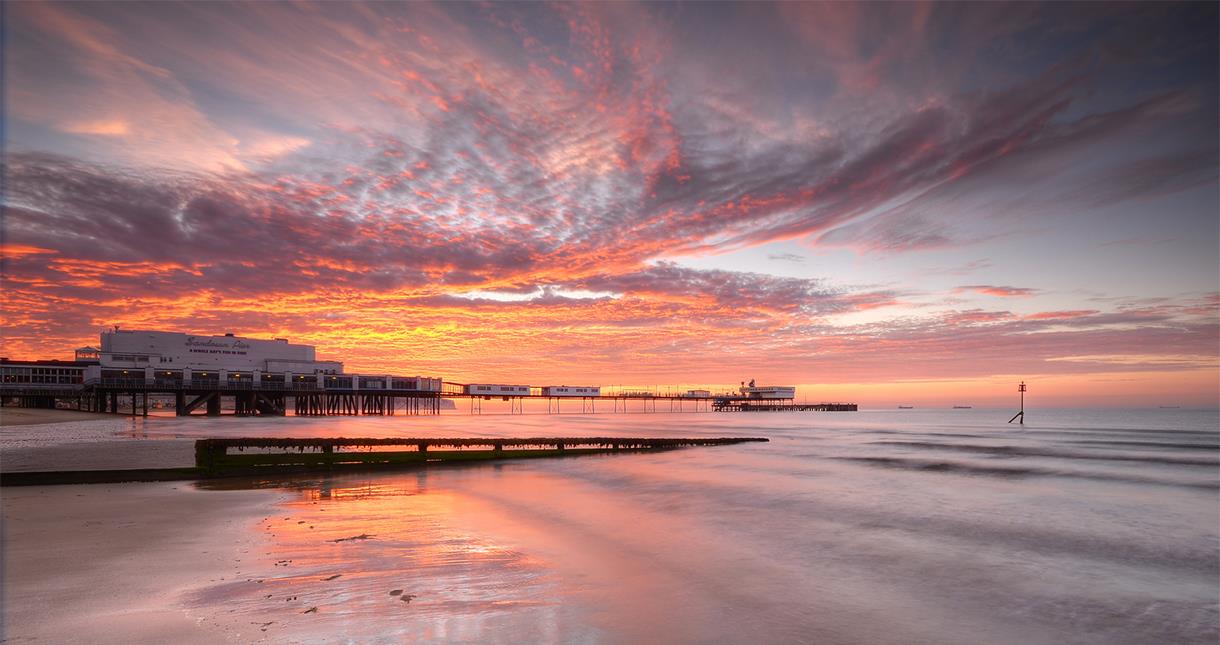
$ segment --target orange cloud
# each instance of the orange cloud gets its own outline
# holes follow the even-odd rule
[[[30,255],[51,254],[58,253],[55,250],[25,245],[5,244],[0,247],[0,254],[8,258],[18,258]]]
[[[1040,312],[1028,315],[1026,318],[1032,320],[1045,320],[1064,319],[1085,317],[1100,313],[1098,310],[1067,310],[1065,311],[1056,311]]]
[[[959,287],[954,290],[955,293],[970,292],[970,291],[997,297],[1029,297],[1038,292],[1034,289],[1005,286],[981,285],[968,285]]]
[[[63,131],[76,134],[83,134],[107,136],[121,136],[130,133],[130,127],[127,121],[120,119],[104,119],[92,121],[77,121],[66,123],[60,127]]]

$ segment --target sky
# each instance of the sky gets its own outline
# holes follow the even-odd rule
[[[66,358],[111,326],[288,339],[317,345],[319,358],[342,360],[349,371],[437,375],[451,381],[544,384],[798,384],[798,398],[887,405],[1010,404],[1019,379],[1030,383],[1030,402],[1065,406],[1220,405],[1220,78],[1217,3],[591,3],[44,3],[4,3],[2,355],[15,358]]]

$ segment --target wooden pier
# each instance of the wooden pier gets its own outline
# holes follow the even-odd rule
[[[397,389],[362,389],[327,385],[316,380],[312,382],[187,381],[155,379],[102,379],[80,385],[31,387],[0,384],[0,402],[28,407],[65,407],[78,410],[148,416],[151,396],[172,399],[174,412],[179,416],[198,414],[217,416],[222,413],[222,400],[231,401],[233,416],[284,416],[291,410],[295,416],[376,416],[440,414],[442,399],[467,401],[470,414],[482,414],[485,401],[506,401],[509,414],[524,414],[526,400],[535,402],[549,414],[640,413],[675,412],[826,412],[857,411],[856,403],[797,403],[791,399],[763,399],[734,394],[709,394],[702,396],[634,391],[605,392],[596,396],[560,397],[543,395],[541,387],[526,395],[481,395],[464,393],[462,384],[445,382],[440,391]]]

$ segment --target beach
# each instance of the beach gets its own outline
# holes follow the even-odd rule
[[[4,436],[9,445],[74,437],[57,447],[82,460],[205,436],[608,436],[768,436],[772,442],[634,454],[529,460],[396,471],[193,482],[4,488],[4,637],[13,642],[190,643],[469,642],[492,643],[774,642],[865,643],[1214,643],[1220,629],[1216,583],[1220,578],[1216,411],[1041,411],[1022,428],[1007,425],[1004,411],[974,410],[813,414],[449,415],[409,418],[151,418],[131,427],[115,419],[30,427]]]
[[[188,467],[194,464],[193,440],[168,434],[147,435],[147,428],[173,422],[172,418],[137,417],[63,410],[7,407],[0,410],[0,467],[6,472],[33,471],[60,471]]]
[[[0,427],[34,425],[54,423],[76,422],[92,420],[114,420],[117,415],[110,414],[61,409],[33,408],[5,407],[0,409]]]
[[[192,591],[256,573],[262,536],[249,528],[272,511],[280,495],[272,491],[198,491],[188,483],[138,483],[122,484],[6,488],[3,492],[4,642],[95,643],[175,643],[203,645],[220,642],[248,642],[256,625],[247,630],[223,618],[223,606],[188,610],[183,601]]]
[[[238,624],[224,622],[222,609],[187,611],[183,601],[191,591],[254,570],[260,535],[251,527],[270,513],[281,494],[263,490],[201,491],[188,482],[62,486],[6,487],[0,493],[3,516],[3,619],[0,623],[0,638],[7,642],[104,643],[190,643],[247,642]],[[192,465],[191,440],[137,440],[143,419],[65,410],[5,408],[0,413],[0,467],[9,472],[28,470],[91,470]]]

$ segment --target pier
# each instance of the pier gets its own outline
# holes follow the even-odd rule
[[[85,346],[75,351],[76,360],[44,360],[22,361],[0,358],[0,404],[146,416],[153,407],[171,407],[177,416],[218,416],[227,409],[235,416],[373,416],[440,414],[443,400],[480,415],[486,402],[502,401],[510,414],[524,414],[527,401],[535,411],[545,407],[546,414],[701,412],[856,411],[853,403],[795,403],[796,386],[756,385],[753,379],[727,391],[587,385],[548,385],[460,383],[433,376],[392,375],[385,372],[345,372],[342,361],[317,359],[314,346],[289,343],[286,338],[254,339],[234,335],[200,336],[175,332],[126,330],[102,331],[99,349]]]
[[[171,406],[177,416],[219,416],[227,408],[235,416],[346,416],[439,415],[443,401],[461,402],[470,414],[482,414],[485,402],[502,401],[510,414],[524,414],[527,401],[537,410],[544,404],[546,414],[701,412],[856,411],[855,403],[795,403],[796,386],[757,385],[753,379],[730,391],[714,392],[710,389],[640,388],[587,385],[532,385],[452,382],[437,376],[405,376],[378,372],[346,373],[340,360],[318,360],[313,345],[289,343],[286,338],[258,339],[232,334],[206,336],[164,331],[122,330],[117,326],[100,334],[99,348],[82,347],[75,350],[75,360],[44,360],[20,361],[0,357],[0,405],[67,409],[147,417],[151,408]]]
[[[222,414],[222,398],[231,398],[233,416],[285,416],[290,409],[295,416],[379,416],[440,414],[442,398],[460,401],[456,409],[466,408],[469,414],[482,414],[484,401],[507,401],[509,414],[524,414],[526,401],[534,402],[548,414],[566,414],[686,412],[833,412],[858,410],[855,403],[798,403],[791,399],[761,399],[735,394],[688,395],[634,390],[610,391],[593,396],[547,396],[540,387],[529,388],[530,392],[510,395],[482,395],[466,393],[464,384],[444,382],[439,390],[427,391],[409,388],[359,388],[354,378],[327,383],[325,379],[303,378],[294,382],[272,381],[188,381],[164,379],[97,379],[80,384],[46,385],[41,386],[0,384],[0,397],[6,405],[14,404],[21,407],[65,408],[96,412],[148,416],[152,397],[172,402],[177,416],[201,415],[216,416]],[[409,379],[393,379],[389,383],[410,383]]]

